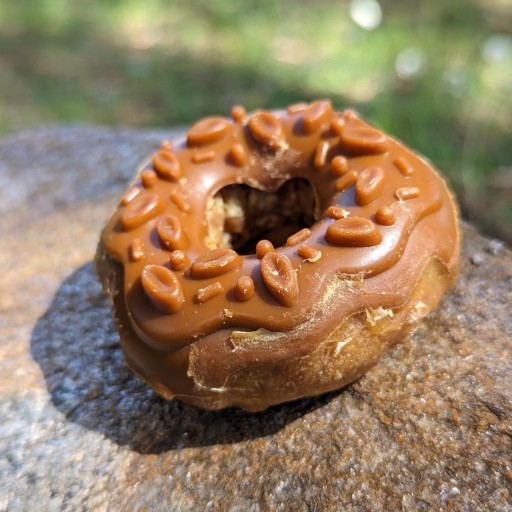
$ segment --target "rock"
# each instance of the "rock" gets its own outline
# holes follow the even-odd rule
[[[512,254],[506,245],[482,237],[470,225],[464,225],[464,248],[460,280],[438,308],[417,330],[355,384],[340,392],[280,406],[254,416],[237,410],[207,412],[159,398],[126,369],[108,303],[99,286],[91,261],[102,225],[138,165],[169,133],[78,127],[57,127],[24,132],[0,140],[1,289],[0,298],[0,510],[221,510],[240,511],[287,510],[349,511],[512,510]]]

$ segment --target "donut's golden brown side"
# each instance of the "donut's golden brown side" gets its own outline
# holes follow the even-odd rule
[[[426,161],[393,139],[363,122],[353,112],[335,113],[329,102],[321,101],[277,113],[259,112],[249,115],[239,108],[232,111],[233,122],[223,118],[208,118],[197,123],[174,149],[167,142],[138,176],[102,233],[96,260],[99,276],[112,302],[128,366],[160,394],[211,409],[238,406],[254,412],[282,402],[337,389],[357,379],[437,305],[456,277],[460,244],[455,203],[444,182]],[[254,244],[251,255],[236,252]]]

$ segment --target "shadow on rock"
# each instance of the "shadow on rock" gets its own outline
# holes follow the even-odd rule
[[[127,445],[141,453],[160,453],[168,450],[189,447],[231,443],[269,435],[281,429],[289,423],[329,401],[333,394],[316,399],[307,399],[275,407],[262,413],[250,414],[234,408],[218,412],[205,411],[174,401],[165,401],[129,371],[125,364],[109,303],[98,282],[92,262],[78,269],[62,283],[46,313],[39,319],[32,333],[31,350],[33,357],[41,367],[54,405],[70,420],[90,429],[100,432],[118,444]]]

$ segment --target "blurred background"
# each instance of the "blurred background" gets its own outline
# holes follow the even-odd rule
[[[296,101],[329,96],[337,108],[354,107],[376,125],[398,137],[427,156],[447,176],[456,191],[464,214],[489,234],[512,242],[512,0],[174,0],[1,0],[0,5],[0,136],[40,124],[72,122],[143,128],[182,125],[209,114],[228,114],[232,103],[242,103],[247,109],[281,107]]]

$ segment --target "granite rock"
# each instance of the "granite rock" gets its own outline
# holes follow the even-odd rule
[[[265,510],[424,511],[512,511],[512,254],[505,244],[482,237],[471,225],[463,225],[464,245],[460,279],[435,312],[361,380],[340,392],[287,404],[253,415],[237,410],[209,412],[161,399],[126,369],[107,299],[101,291],[92,262],[100,228],[140,162],[165,138],[176,132],[149,132],[70,126],[28,131],[0,139],[0,232],[2,239],[0,301],[0,510],[180,510],[261,511]]]

